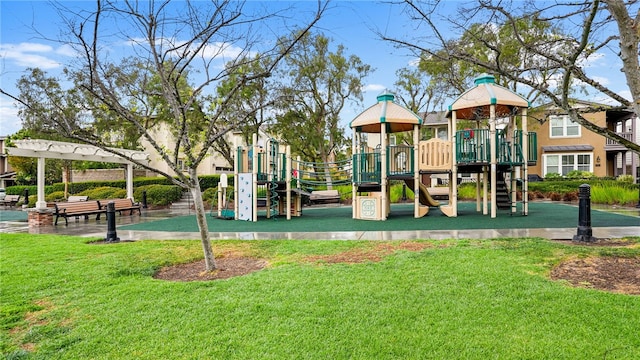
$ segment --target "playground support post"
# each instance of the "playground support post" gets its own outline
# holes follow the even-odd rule
[[[458,150],[454,137],[456,133],[457,125],[457,112],[453,110],[451,119],[451,123],[449,127],[449,138],[452,144],[451,149],[452,167],[449,180],[449,201],[452,208],[452,213],[455,218],[457,215],[457,185],[458,169],[457,158],[456,154]]]
[[[497,203],[496,199],[497,193],[497,151],[496,147],[497,143],[496,138],[496,107],[493,103],[490,106],[490,117],[489,121],[490,127],[490,167],[491,175],[490,173],[491,187],[491,218],[496,218],[497,214]]]
[[[413,139],[414,165],[413,163],[414,173],[414,190],[413,188],[414,196],[414,217],[419,219],[420,215],[420,205],[419,198],[420,184],[421,180],[419,174],[419,163],[420,159],[419,154],[419,125],[414,125]],[[404,188],[405,184],[403,184],[403,196],[406,200],[406,192],[404,192]]]
[[[488,207],[488,192],[489,170],[487,166],[483,166],[483,197],[483,215],[488,215],[489,212]]]
[[[380,152],[381,174],[381,190],[382,194],[381,201],[381,215],[382,220],[386,220],[388,215],[387,211],[388,201],[386,194],[388,193],[387,190],[388,181],[387,176],[388,172],[386,159],[387,153],[388,137],[386,129],[386,124],[382,122],[381,131],[381,147]],[[383,113],[386,117],[386,114],[387,102],[383,102]]]
[[[522,168],[522,195],[523,207],[522,212],[524,216],[528,215],[528,168],[529,148],[528,139],[529,135],[528,130],[528,115],[527,108],[523,108],[522,113],[522,146],[523,161]]]
[[[357,208],[357,189],[356,180],[355,176],[356,176],[355,162],[352,156],[352,198],[353,202],[352,211],[352,220],[357,218],[356,214]],[[357,138],[357,133],[352,134],[352,154],[357,154],[358,147]]]
[[[286,144],[286,152],[285,150],[286,158],[285,156],[286,162],[285,168],[286,186],[286,219],[289,220],[291,219],[291,163],[291,159],[290,146]]]
[[[238,136],[234,133],[234,147],[236,156],[234,170],[234,200],[235,198],[234,205],[234,220],[238,220],[239,201],[238,200],[238,188],[239,182],[238,177],[240,164],[243,160],[239,153],[240,140],[240,136]]]
[[[252,183],[254,198],[252,202],[252,221],[255,222],[257,221],[257,201],[255,198],[258,192],[257,188],[258,168],[258,155],[259,150],[258,139],[257,134],[253,134],[252,139],[252,145],[253,149],[252,154]]]

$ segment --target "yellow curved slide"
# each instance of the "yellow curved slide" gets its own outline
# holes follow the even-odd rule
[[[420,189],[419,198],[419,202],[423,205],[436,207],[440,206],[439,201],[433,199],[425,185],[419,182],[419,191]],[[413,191],[414,187],[414,179],[405,179],[405,182],[409,188]]]

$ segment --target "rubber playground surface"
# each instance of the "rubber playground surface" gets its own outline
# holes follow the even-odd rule
[[[293,217],[288,221],[284,216],[268,219],[262,213],[256,222],[219,219],[208,213],[207,218],[210,232],[305,232],[380,231],[433,230],[505,229],[566,228],[578,227],[578,206],[555,203],[529,202],[529,216],[522,216],[520,211],[511,215],[509,210],[499,210],[496,219],[477,211],[475,202],[458,202],[458,218],[450,218],[442,214],[438,208],[431,208],[427,216],[417,219],[413,218],[413,204],[395,204],[391,206],[391,213],[386,221],[352,220],[352,208],[348,206],[317,208],[304,206],[301,217]],[[181,232],[199,232],[194,215],[184,215],[170,218],[121,226],[117,227],[122,230]],[[591,227],[615,227],[640,226],[640,217],[625,215],[591,209]]]

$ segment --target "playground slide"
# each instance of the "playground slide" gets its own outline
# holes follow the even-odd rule
[[[427,188],[424,184],[420,183],[419,186],[420,193],[419,196],[419,202],[423,205],[437,207],[441,204],[436,200],[432,198]],[[414,183],[413,179],[405,179],[405,182],[412,191],[414,188]]]

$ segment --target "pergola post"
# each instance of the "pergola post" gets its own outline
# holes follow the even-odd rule
[[[45,157],[38,157],[37,164],[37,201],[35,205],[35,209],[47,209],[47,204],[45,200]],[[24,199],[25,203],[28,203],[28,199]]]
[[[133,188],[133,178],[134,168],[132,163],[128,163],[130,164],[127,164],[126,172],[126,184],[127,198],[128,198],[132,200],[134,199]]]

